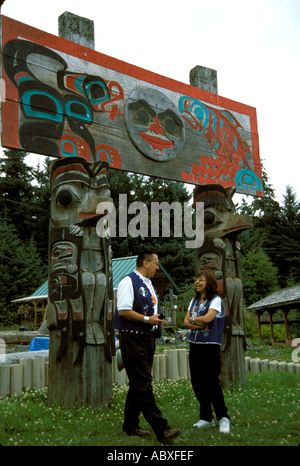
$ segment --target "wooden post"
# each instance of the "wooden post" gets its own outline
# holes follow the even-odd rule
[[[47,313],[47,322],[50,337],[49,356],[48,402],[61,404],[68,408],[88,405],[96,407],[109,404],[112,394],[112,358],[114,354],[113,305],[112,273],[110,241],[108,231],[104,230],[101,237],[96,228],[99,217],[96,211],[100,204],[112,203],[109,193],[107,174],[108,164],[104,162],[89,163],[84,159],[76,156],[53,161],[51,169],[51,209],[49,251],[49,285]],[[91,48],[94,42],[93,21],[65,12],[59,19],[59,32],[61,36]],[[81,203],[80,209],[73,205]],[[86,217],[82,219],[82,211]]]
[[[260,320],[261,314],[258,310],[257,312],[258,328],[259,340],[261,343],[261,324]]]
[[[190,72],[190,84],[195,87],[197,87],[212,93],[218,94],[217,77],[217,71],[206,67],[200,66],[195,66]]]
[[[245,333],[241,262],[239,247],[237,236],[240,231],[251,226],[252,222],[251,217],[244,215],[235,215],[232,197],[235,191],[231,188],[224,188],[220,183],[202,186],[196,186],[194,190],[194,202],[204,202],[204,213],[207,208],[212,207],[221,213],[221,222],[214,226],[214,214],[209,211],[210,219],[209,223],[204,225],[204,243],[202,247],[196,250],[196,273],[204,269],[212,271],[215,275],[220,285],[220,294],[226,306],[225,329],[221,351],[222,372],[221,379],[223,385],[239,385],[244,387],[246,383],[245,370]],[[197,66],[190,71],[190,84],[216,94],[218,93],[217,84],[217,71],[200,66]]]
[[[94,49],[94,21],[76,15],[69,12],[65,12],[58,17],[59,32],[59,36],[66,39],[89,48]]]
[[[287,315],[289,311],[290,310],[282,310],[283,317],[285,329],[286,341],[287,344],[289,340],[289,333],[288,320]]]
[[[272,316],[273,315],[272,311],[268,311],[270,322],[270,326],[271,338],[271,342],[273,343],[275,342],[274,335],[273,323]]]

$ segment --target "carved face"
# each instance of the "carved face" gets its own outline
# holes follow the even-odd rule
[[[204,224],[205,234],[208,239],[210,239],[224,236],[226,234],[223,229],[227,227],[226,226],[231,215],[232,215],[229,209],[221,205],[216,204],[215,206],[205,206],[204,213]]]
[[[185,133],[182,119],[175,105],[169,100],[167,96],[159,91],[152,89],[141,88],[133,92],[127,100],[125,110],[125,119],[128,132],[132,141],[139,151],[148,157],[159,162],[172,160],[179,154],[183,146],[185,137]]]
[[[63,268],[67,268],[68,266],[73,265],[77,263],[77,257],[78,253],[76,245],[70,241],[62,241],[55,244],[51,250],[50,260],[51,262],[51,270],[58,270]]]
[[[234,190],[230,189],[225,189],[220,186],[197,186],[194,191],[194,202],[204,202],[204,225],[205,239],[210,240],[216,238],[221,238],[243,229],[247,229],[252,227],[252,219],[248,215],[242,214],[238,215],[233,212],[234,208],[234,205],[232,201]]]
[[[51,181],[52,194],[51,195],[51,219],[54,227],[63,227],[76,224],[89,223],[93,223],[97,218],[96,209],[98,204],[105,201],[108,202],[112,201],[109,196],[110,192],[106,176],[107,170],[107,164],[102,162],[93,164],[88,164],[84,159],[76,158],[62,159],[55,162],[52,168]]]
[[[245,214],[235,214],[221,205],[211,206],[205,207],[204,214],[204,223],[205,235],[207,239],[220,238],[235,232],[245,229],[251,228],[253,225],[251,217]]]

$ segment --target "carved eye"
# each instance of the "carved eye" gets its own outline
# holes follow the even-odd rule
[[[215,227],[221,223],[222,223],[222,212],[212,208],[207,208],[204,213],[204,223],[205,227],[210,228]]]
[[[210,211],[205,211],[204,214],[204,224],[207,225],[212,225],[214,222],[216,218],[214,213]]]
[[[173,119],[169,118],[168,118],[164,121],[164,125],[166,129],[169,133],[175,133],[176,129],[176,125]]]
[[[57,203],[58,203],[65,207],[70,205],[72,203],[73,199],[72,194],[67,190],[63,190],[58,194],[57,199]]]
[[[150,126],[150,124],[154,122],[154,119],[156,114],[153,109],[149,106],[147,102],[143,100],[139,100],[137,101],[129,104],[129,108],[131,115],[131,120],[133,125],[148,127]]]
[[[166,115],[167,116],[160,116],[160,123],[161,125],[164,129],[166,133],[177,138],[181,138],[181,127],[179,123],[178,124],[178,119],[175,117],[170,116]]]
[[[154,123],[154,117],[151,112],[147,108],[141,107],[133,110],[132,115],[132,121],[134,125],[149,127],[149,126],[153,121]]]
[[[62,187],[58,192],[56,196],[56,204],[61,206],[64,207],[69,207],[75,202],[80,200],[76,193],[75,192],[71,187],[65,186],[67,187]]]
[[[149,113],[145,110],[144,109],[140,109],[137,113],[136,115],[139,122],[141,124],[147,125],[149,123],[150,119]]]

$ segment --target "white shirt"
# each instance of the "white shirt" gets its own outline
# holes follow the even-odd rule
[[[134,297],[134,292],[131,277],[127,276],[120,281],[117,292],[117,310],[129,310],[133,309]],[[154,314],[158,314],[158,298],[156,294],[153,286],[151,280],[145,277],[139,272],[136,270],[133,271],[140,277],[147,287],[151,293],[154,298]]]
[[[217,313],[216,317],[222,317],[221,314],[222,309],[221,304],[221,298],[218,296],[216,296],[216,297],[212,299],[210,305],[209,304],[209,309],[212,309],[216,311]],[[191,300],[189,305],[188,309],[192,314],[193,309],[191,309],[193,300]],[[201,312],[201,307],[203,310],[204,305],[206,301],[201,305],[200,305],[199,309]],[[197,315],[193,316],[191,317],[197,317],[195,316]]]

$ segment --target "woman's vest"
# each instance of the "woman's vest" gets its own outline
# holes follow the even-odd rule
[[[133,310],[145,316],[150,316],[154,314],[154,305],[151,292],[141,278],[134,272],[133,272],[128,275],[131,279],[133,287],[134,295]],[[146,333],[150,333],[153,326],[146,323],[141,322],[131,321],[119,315],[118,311],[116,306],[114,321],[114,328],[122,332]]]
[[[224,326],[225,316],[225,307],[221,299],[221,313],[218,313],[217,315],[205,328],[197,330],[191,330],[188,340],[192,343],[205,344],[222,344],[222,338]],[[210,307],[212,300],[218,295],[215,295],[211,300],[207,300],[201,305],[199,300],[193,299],[190,309],[190,314],[194,314],[195,317],[197,317],[205,315]]]

